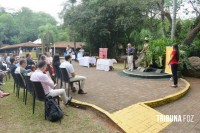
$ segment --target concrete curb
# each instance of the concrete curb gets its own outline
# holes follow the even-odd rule
[[[130,73],[125,70],[123,70],[123,74],[127,75],[126,76],[139,78],[150,79],[158,79],[169,78],[172,76],[168,74],[154,75],[143,75],[134,73]]]
[[[167,104],[168,103],[173,102],[179,99],[185,95],[189,90],[190,89],[190,85],[189,82],[185,81],[187,80],[181,79],[184,83],[185,82],[186,85],[185,88],[178,92],[174,94],[169,95],[165,97],[154,100],[143,102],[141,102],[148,106],[152,107],[156,107]]]

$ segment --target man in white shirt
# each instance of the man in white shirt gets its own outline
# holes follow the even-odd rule
[[[67,104],[71,101],[72,97],[68,97],[67,98],[65,89],[53,89],[55,85],[54,84],[54,83],[51,78],[52,77],[50,77],[46,74],[43,73],[46,71],[47,65],[45,61],[41,61],[37,64],[38,68],[31,76],[30,80],[33,81],[37,82],[41,82],[42,85],[45,93],[47,96],[51,96],[54,97],[60,95],[64,104],[66,105]]]
[[[67,55],[66,57],[65,55],[65,61],[61,63],[60,68],[66,68],[69,76],[70,78],[70,82],[77,81],[81,81],[81,88],[79,88],[78,94],[85,94],[87,93],[83,91],[85,83],[86,77],[77,75],[75,75],[75,72],[72,64],[70,64],[70,62],[72,59],[71,55]]]

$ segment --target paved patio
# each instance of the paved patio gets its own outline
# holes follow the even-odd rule
[[[84,90],[89,94],[83,95],[79,95],[76,93],[71,93],[73,98],[81,101],[97,105],[98,106],[111,113],[125,108],[136,103],[145,101],[152,100],[159,98],[178,92],[182,88],[184,88],[185,84],[184,82],[180,81],[179,86],[178,88],[173,88],[169,85],[173,84],[167,80],[169,79],[144,79],[129,77],[125,76],[121,71],[122,70],[116,70],[107,72],[103,71],[96,70],[95,67],[90,68],[84,67],[79,66],[77,62],[73,62],[74,67],[77,75],[82,75],[87,77],[86,85]]]
[[[168,127],[161,132],[164,133],[175,133],[173,132],[180,133],[199,133],[200,131],[200,103],[199,105],[200,97],[200,79],[192,78],[186,78],[186,80],[190,82],[191,86],[191,88],[189,92],[182,98],[181,99],[174,102],[160,107],[154,108],[155,109],[166,115],[194,115],[194,122],[187,122],[173,123]]]

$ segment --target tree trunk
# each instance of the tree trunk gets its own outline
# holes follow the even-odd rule
[[[45,52],[45,46],[43,38],[42,40],[41,38],[42,42],[42,54],[46,53]]]
[[[173,0],[173,17],[172,24],[171,35],[171,39],[174,40],[175,38],[176,24],[176,12],[177,8],[176,10],[177,6],[177,0]]]
[[[164,16],[161,12],[161,16],[162,26],[162,36],[165,37],[167,36],[166,32],[164,19]]]
[[[200,20],[197,25],[190,31],[188,32],[185,39],[183,43],[185,45],[189,45],[187,46],[191,45],[191,44],[197,35],[200,31]]]
[[[161,3],[157,2],[157,5],[161,13],[162,28],[163,36],[164,37],[168,36],[167,35],[164,22],[164,18],[166,17],[170,24],[169,29],[170,32],[171,30],[172,25],[172,21],[171,14],[170,13],[165,11],[164,8],[164,0],[161,0]]]

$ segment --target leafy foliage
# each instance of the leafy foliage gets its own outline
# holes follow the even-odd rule
[[[137,6],[143,4],[138,0],[134,1],[128,0],[123,1],[117,0],[97,0],[99,1],[93,0],[83,0],[81,4],[73,8],[69,8],[66,12],[64,18],[65,26],[69,26],[71,31],[74,32],[74,37],[79,35],[91,46],[90,49],[96,53],[100,47],[105,47],[109,48],[109,57],[116,57],[119,49],[118,48],[121,44],[125,47],[127,43],[131,41],[130,36],[133,30],[139,32],[145,17],[142,13],[144,9],[141,9]]]
[[[39,32],[40,32],[39,36],[42,40],[44,42],[41,42],[45,45],[50,47],[54,42],[56,37],[57,27],[50,24],[45,24],[47,25],[41,26],[39,28]]]
[[[164,66],[163,61],[164,58],[165,60],[166,46],[172,46],[173,42],[171,39],[167,38],[161,38],[163,39],[152,40],[150,43],[147,54],[147,58],[148,64],[152,64],[156,63],[157,66],[160,67]]]
[[[54,25],[55,27],[57,23],[56,21],[53,17],[48,14],[41,12],[36,13],[29,9],[30,8],[23,7],[22,9],[17,12],[13,13],[7,13],[4,11],[0,13],[0,43],[3,44],[12,44],[19,43],[23,42],[34,41],[38,38],[39,32],[39,27],[48,23]]]

